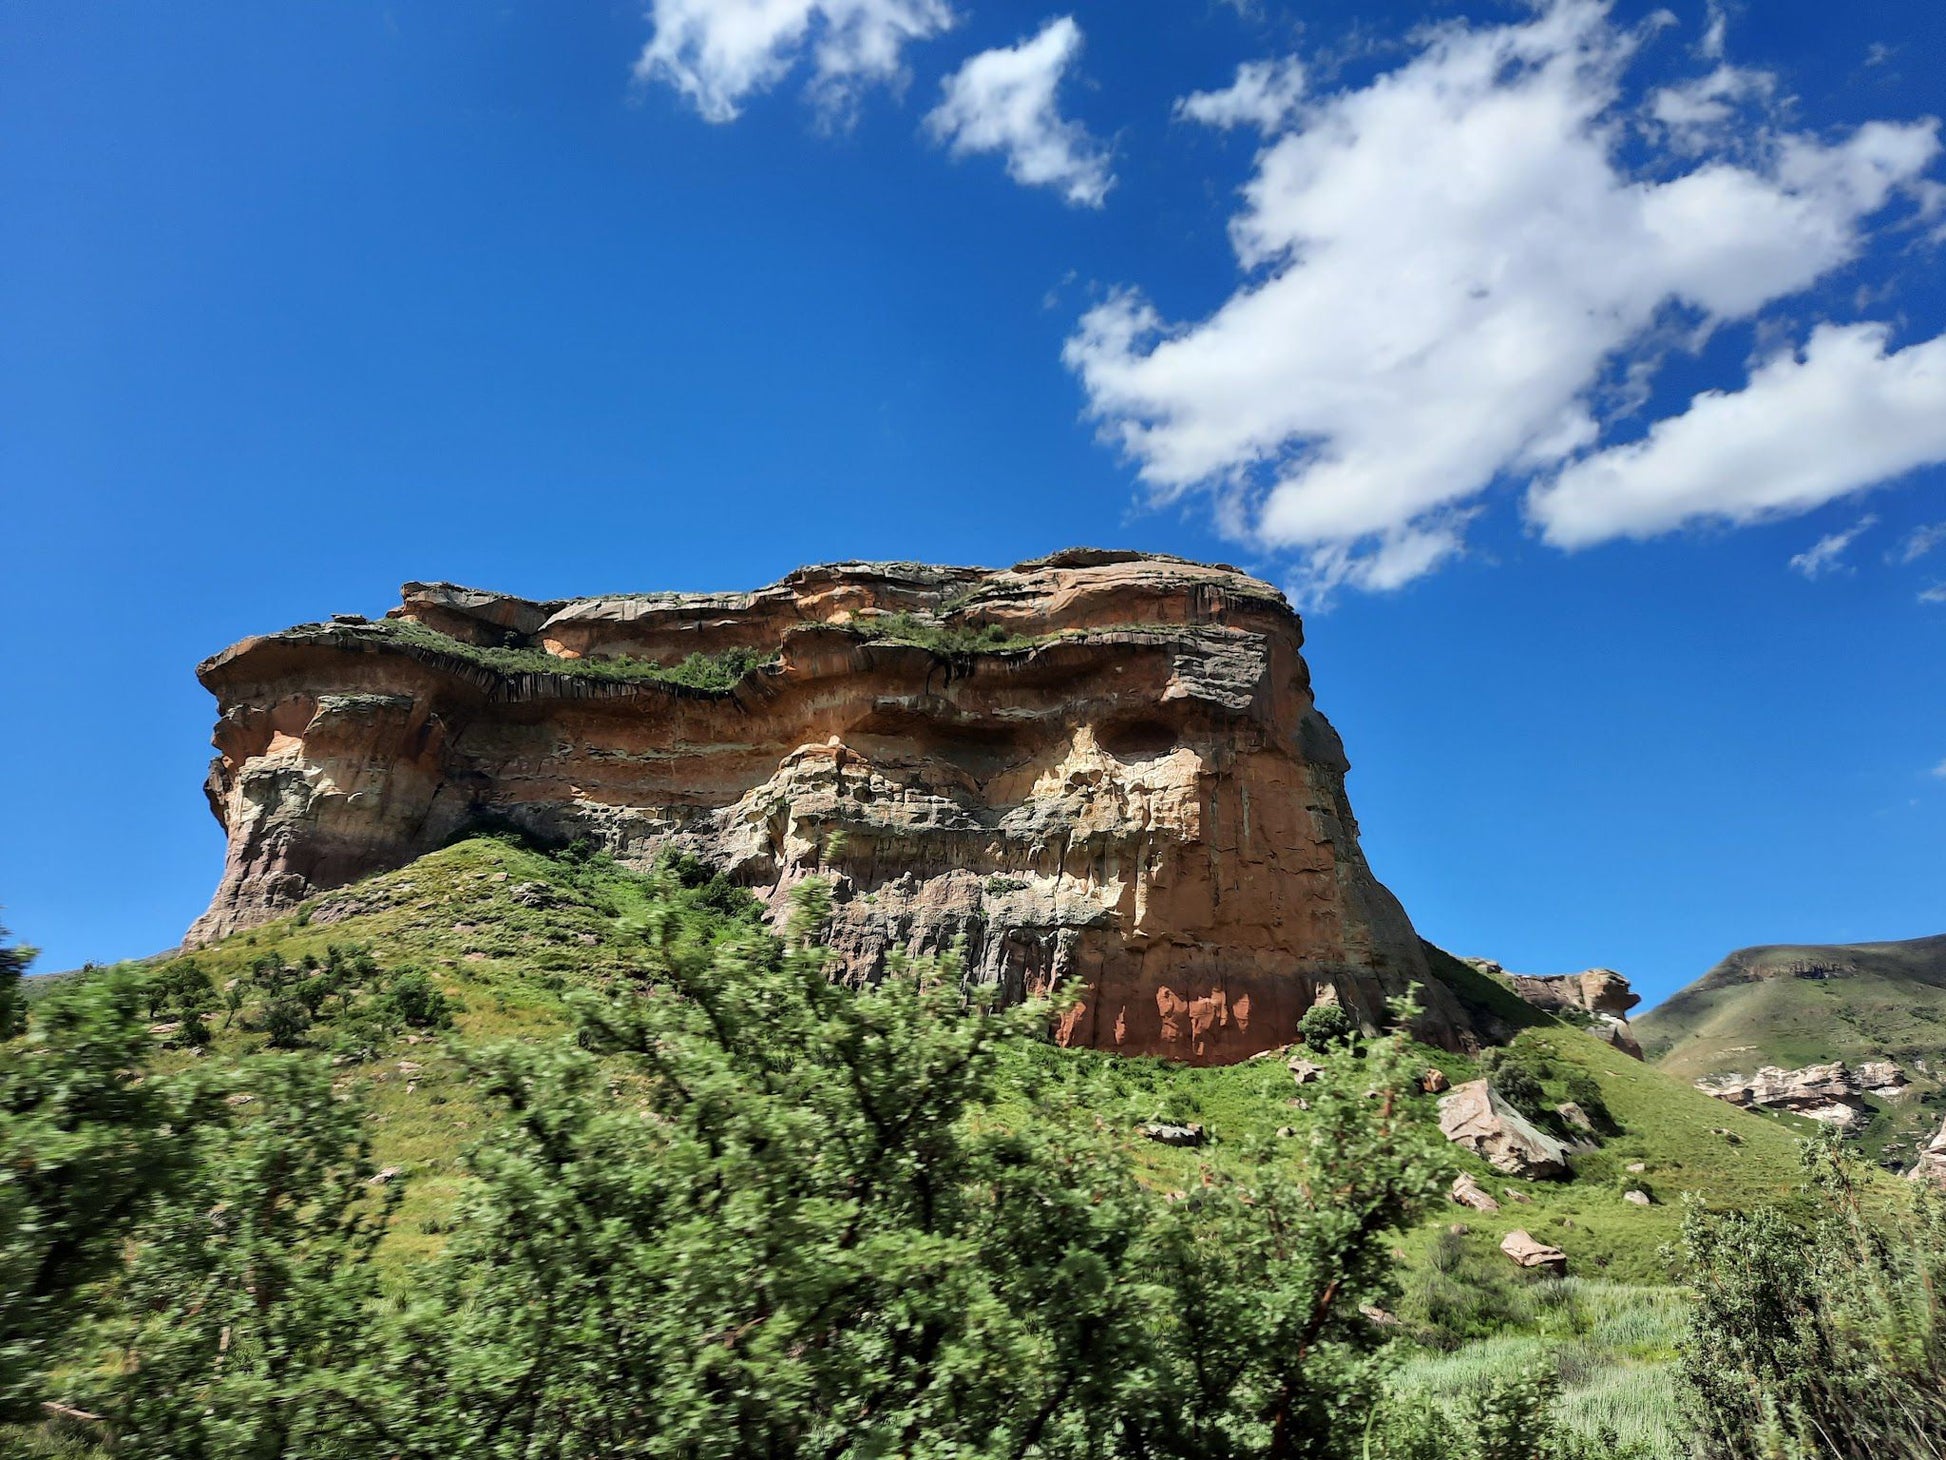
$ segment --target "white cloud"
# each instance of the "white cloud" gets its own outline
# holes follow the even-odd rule
[[[1938,777],[1946,778],[1946,760],[1943,760],[1933,768],[1931,774]]]
[[[955,17],[943,0],[654,0],[649,12],[654,32],[634,67],[638,80],[667,82],[685,95],[707,121],[722,123],[735,119],[743,101],[776,85],[810,50],[813,68],[812,95],[827,113],[841,115],[854,105],[860,91],[873,84],[902,85],[906,77],[901,57],[905,46],[949,30]]]
[[[1086,314],[1064,348],[1105,436],[1121,446],[1157,498],[1212,492],[1221,522],[1261,547],[1301,552],[1301,591],[1314,602],[1340,584],[1377,588],[1406,581],[1462,550],[1465,518],[1493,483],[1551,471],[1600,443],[1610,390],[1667,342],[1672,312],[1694,338],[1805,288],[1860,253],[1863,222],[1916,180],[1939,151],[1935,125],[1873,122],[1835,141],[1771,132],[1740,138],[1736,154],[1684,162],[1665,145],[1631,165],[1622,80],[1638,39],[1612,25],[1600,0],[1559,0],[1531,20],[1487,29],[1454,25],[1433,32],[1413,59],[1366,85],[1309,102],[1297,128],[1262,150],[1230,232],[1244,277],[1228,300],[1202,321],[1175,323],[1134,289],[1117,292]]]
[[[1734,140],[1728,133],[1744,106],[1767,101],[1774,95],[1776,80],[1770,73],[1724,64],[1704,76],[1658,89],[1650,96],[1650,116],[1665,129],[1669,144],[1685,153],[1696,153]]]
[[[1305,92],[1306,76],[1302,65],[1295,57],[1243,63],[1228,88],[1196,93],[1178,99],[1173,110],[1176,117],[1226,129],[1248,124],[1267,135],[1277,133],[1297,110]]]
[[[1707,59],[1720,59],[1725,53],[1727,33],[1727,15],[1724,5],[1718,0],[1711,0],[1706,9],[1707,16],[1705,32],[1699,44],[1699,53]]]
[[[1826,325],[1815,329],[1802,353],[1783,352],[1753,370],[1743,390],[1699,393],[1682,414],[1656,422],[1645,438],[1588,455],[1529,493],[1529,510],[1550,543],[1574,548],[1618,537],[1649,537],[1707,518],[1738,524],[1802,512],[1925,465],[1946,460],[1946,335],[1887,354],[1884,325]]]
[[[926,120],[928,130],[956,156],[987,152],[1003,154],[1010,176],[1024,185],[1055,187],[1074,206],[1100,207],[1114,182],[1108,154],[1080,124],[1059,115],[1055,93],[1065,73],[1080,51],[1084,36],[1072,17],[1052,19],[1039,34],[1014,46],[992,49],[974,56],[944,81],[943,98]]]
[[[1853,542],[1878,522],[1874,514],[1866,514],[1850,527],[1826,535],[1806,550],[1791,557],[1787,565],[1808,579],[1814,580],[1835,572],[1848,571],[1842,559]]]
[[[1922,603],[1931,604],[1946,603],[1946,583],[1935,584],[1920,592],[1917,600]]]
[[[1910,564],[1928,555],[1940,544],[1946,541],[1946,522],[1922,525],[1910,531],[1892,556],[1892,560],[1900,564]]]

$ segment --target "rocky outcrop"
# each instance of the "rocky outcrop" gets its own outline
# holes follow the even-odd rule
[[[1907,1174],[1908,1178],[1915,1181],[1928,1181],[1937,1186],[1946,1187],[1946,1123],[1942,1125],[1938,1132],[1919,1149],[1916,1164]]]
[[[1529,1177],[1561,1176],[1569,1170],[1569,1145],[1541,1130],[1493,1092],[1487,1079],[1480,1079],[1458,1085],[1438,1102],[1440,1130],[1447,1139],[1481,1156],[1497,1170],[1510,1175]]]
[[[1523,1268],[1539,1269],[1556,1276],[1566,1276],[1568,1261],[1565,1251],[1541,1242],[1523,1229],[1514,1229],[1503,1238],[1500,1248],[1510,1259]]]
[[[1627,1018],[1627,1012],[1641,1002],[1640,996],[1633,992],[1625,976],[1612,969],[1596,968],[1573,974],[1541,975],[1511,973],[1498,963],[1489,959],[1469,958],[1462,961],[1508,985],[1525,1002],[1548,1013],[1571,1020],[1640,1061],[1644,1055]]]
[[[243,641],[202,664],[198,675],[220,702],[208,796],[230,839],[224,879],[190,941],[206,941],[285,912],[316,893],[403,863],[474,828],[509,827],[554,843],[583,838],[638,866],[666,851],[694,853],[780,908],[793,885],[817,875],[834,888],[829,938],[849,978],[874,979],[893,957],[963,949],[970,976],[1017,997],[1068,987],[1081,993],[1056,1032],[1069,1043],[1218,1064],[1295,1041],[1297,1019],[1318,1000],[1340,1002],[1369,1028],[1384,1020],[1386,1000],[1423,984],[1424,1035],[1450,1047],[1467,1041],[1466,1015],[1436,981],[1403,910],[1367,869],[1346,795],[1344,748],[1314,702],[1298,619],[1275,589],[1230,568],[1137,554],[1074,550],[1005,570],[855,563],[808,568],[753,593],[638,595],[540,602],[442,584],[407,584],[402,605],[381,623],[350,616]]]
[[[1767,1066],[1749,1077],[1733,1075],[1695,1081],[1696,1089],[1741,1108],[1787,1110],[1843,1129],[1869,1118],[1866,1095],[1895,1100],[1908,1093],[1908,1084],[1900,1067],[1892,1061],[1865,1061],[1854,1069],[1840,1061],[1789,1070]]]

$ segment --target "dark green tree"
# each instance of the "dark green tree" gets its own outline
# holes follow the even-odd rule
[[[31,1008],[25,1032],[0,1045],[0,1418],[15,1420],[34,1414],[42,1397],[42,1376],[62,1355],[87,1313],[86,1290],[116,1269],[129,1232],[157,1198],[179,1185],[188,1167],[188,1134],[220,1109],[198,1085],[145,1078],[141,1069],[153,1045],[147,1027],[147,988],[137,972],[120,968],[96,972],[52,991]]]
[[[117,1456],[198,1460],[387,1455],[381,1420],[395,1408],[383,1365],[387,1336],[373,1255],[403,1189],[373,1164],[360,1105],[333,1094],[329,1069],[314,1056],[259,1055],[229,1072],[231,1087],[253,1094],[247,1117],[203,1126],[195,1139],[188,1176],[137,1230],[130,1263],[118,1286],[118,1315],[106,1326],[114,1377],[89,1405],[111,1419]]]
[[[656,984],[637,997],[586,1007],[579,1050],[503,1049],[478,1069],[512,1118],[473,1158],[479,1185],[450,1246],[439,1293],[410,1327],[400,1365],[427,1406],[411,1426],[411,1454],[514,1456],[1338,1456],[1355,1454],[1377,1381],[1368,1355],[1378,1336],[1357,1307],[1387,1293],[1388,1236],[1433,1189],[1435,1163],[1401,1112],[1416,1069],[1385,1041],[1322,1084],[1307,1167],[1265,1148],[1242,1180],[1211,1179],[1178,1200],[1144,1187],[1081,1101],[1036,1073],[1049,1011],[1039,1004],[1001,1012],[964,993],[951,963],[899,969],[872,990],[838,987],[812,937],[827,912],[822,888],[803,889],[783,946],[747,910],[727,916],[664,872],[647,920]],[[1004,1117],[993,1101],[1004,1079],[1017,1104]]]

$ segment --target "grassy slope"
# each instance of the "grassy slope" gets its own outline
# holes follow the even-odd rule
[[[1747,1074],[1766,1064],[1790,1068],[1831,1061],[1895,1060],[1905,1070],[1915,1092],[1897,1103],[1870,1101],[1875,1117],[1858,1135],[1867,1152],[1910,1161],[1912,1141],[1937,1129],[1946,1110],[1946,1091],[1939,1076],[1946,1073],[1946,938],[1905,943],[1822,947],[1769,947],[1744,950],[1633,1023],[1656,1066],[1685,1081],[1732,1072]],[[1786,970],[1807,965],[1828,966],[1829,976],[1799,977]]]
[[[564,991],[613,984],[636,968],[631,924],[640,907],[639,883],[623,872],[568,864],[488,839],[443,850],[408,867],[320,898],[308,908],[197,954],[219,986],[267,951],[293,962],[334,942],[367,946],[388,966],[423,966],[461,1006],[451,1036],[404,1036],[373,1063],[346,1067],[342,1080],[371,1099],[379,1159],[402,1168],[410,1187],[398,1241],[407,1252],[425,1248],[457,1188],[457,1155],[485,1117],[467,1083],[456,1049],[505,1037],[546,1038],[565,1033]],[[1454,1161],[1498,1195],[1511,1187],[1530,1200],[1510,1199],[1498,1216],[1466,1215],[1480,1242],[1490,1244],[1518,1225],[1568,1250],[1578,1272],[1637,1282],[1664,1279],[1656,1251],[1675,1231],[1677,1194],[1691,1189],[1728,1206],[1785,1198],[1795,1178],[1795,1149],[1803,1124],[1736,1112],[1570,1026],[1544,1021],[1519,1032],[1517,1046],[1594,1076],[1624,1132],[1581,1160],[1575,1181],[1512,1181],[1455,1149]],[[1170,1149],[1131,1139],[1156,1182],[1181,1187],[1246,1141],[1303,1121],[1292,1102],[1300,1094],[1277,1058],[1210,1070],[1078,1052],[1057,1055],[1113,1124],[1164,1116],[1203,1122],[1212,1140],[1203,1150]],[[1659,1205],[1645,1210],[1621,1202],[1625,1163],[1641,1160]],[[1423,1055],[1456,1083],[1480,1073],[1469,1058],[1428,1048]],[[264,1036],[233,1029],[218,1033],[216,1056],[261,1045]],[[1422,1117],[1436,1121],[1436,1100],[1425,1096]],[[1737,1131],[1741,1145],[1711,1132],[1721,1127]],[[1492,988],[1477,988],[1470,998],[1493,999]]]

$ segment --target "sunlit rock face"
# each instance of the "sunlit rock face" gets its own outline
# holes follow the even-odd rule
[[[1298,617],[1272,587],[1230,568],[1129,553],[1074,550],[1002,570],[852,562],[807,569],[753,593],[640,595],[539,602],[445,585],[407,584],[402,605],[380,624],[350,616],[241,642],[198,671],[221,705],[208,795],[230,838],[225,876],[190,940],[203,941],[282,913],[315,893],[405,862],[475,827],[511,825],[550,842],[587,838],[636,866],[671,848],[696,853],[780,910],[791,887],[814,875],[834,886],[830,941],[848,978],[873,979],[893,956],[961,951],[970,976],[1018,998],[1059,989],[1079,992],[1055,1031],[1065,1043],[1218,1064],[1292,1042],[1298,1018],[1317,1000],[1337,998],[1369,1025],[1383,1021],[1385,1001],[1421,984],[1424,1034],[1449,1045],[1465,1039],[1464,1015],[1428,972],[1409,919],[1364,863],[1346,796],[1344,748],[1314,703]],[[686,682],[650,670],[684,663]]]

